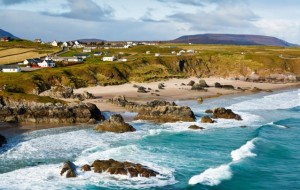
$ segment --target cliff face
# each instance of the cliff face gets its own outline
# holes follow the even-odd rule
[[[45,103],[25,102],[17,102],[0,96],[0,121],[11,122],[17,122],[34,123],[38,124],[42,123],[57,124],[87,123],[96,123],[97,120],[102,120],[105,118],[101,115],[101,111],[93,104],[72,104],[66,105],[59,103],[54,104],[50,103],[43,104]]]

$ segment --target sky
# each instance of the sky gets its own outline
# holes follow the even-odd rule
[[[40,38],[44,41],[54,41],[52,40],[64,41],[88,38],[94,38],[112,41],[147,40],[170,40],[185,35],[211,33],[242,34],[251,34],[273,36],[292,43],[300,44],[300,0],[182,0],[0,0],[0,28],[9,32],[19,37],[31,40]]]

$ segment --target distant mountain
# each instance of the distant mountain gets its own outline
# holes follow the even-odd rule
[[[107,40],[97,39],[79,39],[76,41],[79,41],[85,43],[98,42],[104,42]]]
[[[1,29],[0,30],[0,38],[5,37],[17,38],[19,38],[15,36],[8,32]]]
[[[224,34],[199,34],[197,35],[189,35],[183,36],[171,41],[171,42],[178,43],[183,43],[204,44],[218,44],[239,45],[257,45],[276,46],[285,46],[283,47],[292,46],[297,46],[297,45],[289,43],[283,40],[274,37],[258,35],[246,35]]]

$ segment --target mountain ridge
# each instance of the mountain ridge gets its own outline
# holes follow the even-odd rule
[[[0,29],[0,38],[5,37],[10,37],[15,39],[19,38],[10,33],[2,29]]]
[[[281,46],[285,47],[298,46],[298,45],[290,43],[278,38],[270,36],[259,35],[241,34],[211,34],[207,33],[209,34],[205,34],[185,35],[180,37],[173,40],[171,40],[171,42],[176,43],[183,43],[204,44],[215,44],[234,45],[256,45],[277,46]]]

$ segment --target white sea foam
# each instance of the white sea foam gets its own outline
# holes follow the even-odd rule
[[[253,139],[249,141],[244,145],[242,146],[238,149],[231,152],[231,156],[233,161],[239,161],[243,159],[248,157],[252,157],[256,156],[256,154],[252,152],[251,152],[255,147],[254,142],[256,138]]]
[[[201,173],[201,174],[193,176],[194,177],[190,178],[189,183],[190,185],[194,185],[200,183],[204,185],[212,186],[219,185],[223,180],[227,180],[231,179],[232,175],[231,169],[229,165],[222,165],[216,168],[210,168]]]
[[[296,91],[284,92],[276,94],[266,96],[245,101],[231,105],[229,108],[235,110],[269,110],[282,109],[286,109],[298,106],[300,106],[300,89]]]
[[[231,165],[236,163],[237,161],[241,161],[246,158],[256,156],[256,154],[252,152],[251,152],[255,147],[256,146],[252,143],[258,138],[254,138],[243,145],[238,149],[235,150],[231,152],[232,161],[230,163],[222,165],[218,167],[214,168],[209,168],[200,174],[195,176],[191,177],[188,183],[191,185],[199,184],[199,183],[204,185],[213,186],[219,185],[222,181],[231,179],[232,176]]]
[[[289,128],[287,126],[275,124],[276,123],[272,122],[268,124],[275,126],[279,128],[285,129]]]

